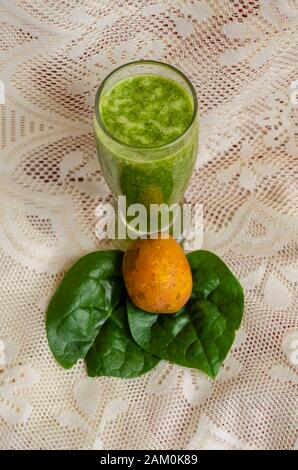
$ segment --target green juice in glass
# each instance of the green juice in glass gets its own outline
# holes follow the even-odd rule
[[[99,160],[106,180],[115,196],[126,195],[128,205],[135,203],[143,204],[147,207],[151,204],[169,204],[181,202],[195,164],[198,139],[197,104],[195,93],[188,79],[176,69],[166,64],[150,61],[139,61],[122,67],[111,74],[98,90],[95,103],[94,128]]]

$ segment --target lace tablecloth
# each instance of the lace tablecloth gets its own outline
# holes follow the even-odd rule
[[[74,448],[115,449],[200,449],[297,448],[298,356],[297,280],[298,171],[298,0],[292,0],[128,1],[94,0],[76,1],[0,0],[1,38],[0,97],[1,103],[0,299],[0,448],[43,449]],[[189,76],[196,88],[200,105],[200,146],[196,169],[187,194],[189,200],[204,204],[204,247],[219,254],[239,277],[245,288],[246,298],[245,318],[235,344],[215,381],[196,371],[162,363],[153,372],[134,380],[106,378],[88,379],[82,362],[68,372],[60,368],[51,356],[45,336],[44,317],[48,300],[61,279],[65,268],[86,252],[111,245],[97,241],[95,207],[110,196],[97,162],[92,132],[92,106],[96,88],[105,75],[120,64],[140,58],[159,59],[179,67]]]

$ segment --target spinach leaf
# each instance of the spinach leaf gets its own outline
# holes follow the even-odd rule
[[[83,358],[91,347],[100,329],[112,312],[121,303],[125,302],[126,294],[121,270],[123,253],[119,251],[98,251],[89,254],[78,260],[67,272],[51,300],[47,310],[46,321],[47,336],[50,348],[57,362],[64,368],[70,368],[81,358]]]
[[[111,376],[125,378],[134,378],[147,372],[156,366],[160,359],[144,351],[136,344],[131,335],[127,319],[126,305],[124,304],[115,309],[102,327],[92,347],[89,351],[85,358],[88,374],[90,376]]]
[[[200,369],[212,378],[216,376],[222,363],[231,347],[235,337],[235,332],[241,324],[244,306],[244,297],[241,285],[222,260],[213,253],[202,250],[189,253],[188,257],[193,277],[193,291],[190,299],[186,306],[175,314],[150,314],[141,310],[128,301],[127,307],[129,324],[133,338],[144,350],[170,362],[179,364],[183,366]]]

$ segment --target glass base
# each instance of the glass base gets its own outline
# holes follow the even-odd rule
[[[135,215],[128,217],[126,213],[123,213],[118,204],[118,200],[114,199],[113,203],[115,212],[115,238],[113,242],[115,248],[124,251],[127,249],[130,243],[138,239],[156,239],[160,236],[163,238],[169,238],[169,235],[176,239],[179,244],[183,243],[184,237],[182,209],[182,203],[173,204],[174,208],[174,211],[167,211],[167,206],[163,205],[165,211],[162,217],[160,212],[153,211],[153,214],[149,209],[149,215],[141,214],[137,210]]]

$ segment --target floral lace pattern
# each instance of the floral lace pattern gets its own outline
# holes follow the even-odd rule
[[[4,89],[4,103],[0,105],[1,118],[0,227],[1,284],[0,289],[0,448],[103,449],[282,449],[297,448],[298,278],[298,187],[297,182],[298,136],[297,71],[297,54],[298,0],[204,1],[180,0],[108,1],[94,2],[13,0],[0,2],[1,24],[0,91]],[[83,363],[66,372],[57,365],[49,352],[44,329],[44,316],[48,300],[68,266],[83,253],[109,245],[96,239],[95,229],[98,219],[95,209],[99,202],[109,199],[110,194],[97,162],[92,130],[92,106],[96,88],[105,75],[120,64],[142,58],[151,58],[171,63],[187,74],[197,90],[200,108],[200,145],[196,169],[187,192],[187,199],[204,206],[204,247],[220,254],[242,281],[246,294],[245,317],[234,346],[217,378],[212,381],[199,372],[162,363],[148,374],[135,380],[123,380],[107,378],[87,379]]]
[[[32,389],[39,381],[39,372],[30,365],[19,365],[13,366],[14,359],[18,356],[18,347],[13,341],[9,340],[2,341],[3,348],[2,355],[3,361],[0,378],[0,418],[10,425],[15,425],[26,422],[29,418],[32,411],[33,406],[30,402],[30,391],[32,394]]]

